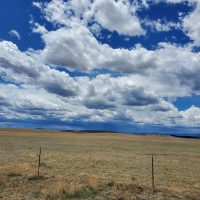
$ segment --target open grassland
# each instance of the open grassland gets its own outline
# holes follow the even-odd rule
[[[177,138],[168,136],[138,135],[129,135],[106,133],[67,133],[55,131],[40,131],[24,129],[0,129],[0,199],[5,200],[22,200],[39,199],[54,200],[59,199],[63,200],[68,199],[116,199],[120,200],[137,199],[150,199],[154,200],[161,199],[193,199],[195,200],[200,199],[200,140],[194,139]],[[151,187],[151,154],[154,154],[155,170],[155,192]],[[40,178],[36,177],[37,172],[38,156],[40,145],[42,149],[40,173]]]

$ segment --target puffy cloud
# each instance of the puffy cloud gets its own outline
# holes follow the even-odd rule
[[[6,41],[2,41],[1,43],[0,41],[0,66],[1,66],[0,70],[8,75],[8,77],[11,77],[17,81],[18,78],[20,78],[14,75],[19,74],[20,77],[22,77],[23,75],[24,79],[25,83],[27,78],[28,79],[34,78],[38,76],[40,76],[40,70],[38,64],[40,64],[25,53],[22,53],[14,43]],[[9,72],[13,71],[12,72],[12,73]]]
[[[49,32],[43,36],[46,45],[45,49],[41,52],[44,62],[57,66],[64,66],[73,70],[77,70],[88,71],[99,68],[103,68],[127,74],[133,73],[139,81],[138,83],[143,85],[146,83],[145,88],[148,87],[150,82],[156,92],[159,92],[158,95],[169,96],[173,95],[178,96],[186,95],[188,93],[199,92],[199,78],[198,80],[199,72],[199,63],[200,61],[199,52],[193,52],[191,46],[179,46],[172,44],[164,43],[160,43],[156,50],[148,50],[138,45],[132,49],[113,49],[108,45],[99,43],[97,40],[86,27],[80,26],[79,28],[73,29],[60,28],[59,30]]]
[[[65,2],[62,0],[52,0],[51,2],[42,4],[43,3],[35,2],[34,5],[42,10],[45,14],[45,18],[56,26],[57,25],[63,25],[67,27],[71,27],[76,26],[77,23],[81,23],[88,24],[92,22],[96,22],[106,29],[110,31],[115,31],[122,35],[134,36],[138,35],[142,35],[145,33],[141,26],[138,18],[135,13],[135,6],[130,4],[130,2],[126,0],[127,1],[118,0],[120,1],[110,0],[96,0],[92,1],[88,0],[82,0],[77,3],[77,0],[72,0]],[[112,12],[109,11],[112,10]]]
[[[132,36],[139,35],[143,35],[144,31],[141,26],[140,23],[139,19],[137,17],[134,12],[135,8],[130,5],[129,1],[125,1],[119,0],[120,1],[106,0],[108,1],[102,0],[96,0],[92,6],[92,11],[88,11],[91,12],[94,16],[95,20],[103,27],[111,31],[117,31],[119,34]]]
[[[69,121],[78,119],[82,119],[84,121],[113,122],[122,120],[126,118],[131,122],[150,123],[154,124],[158,122],[153,123],[153,118],[149,122],[146,118],[142,119],[148,113],[156,113],[161,115],[162,111],[158,110],[152,109],[151,105],[146,105],[142,108],[131,106],[120,105],[120,97],[115,103],[115,109],[112,107],[106,105],[106,101],[109,101],[109,98],[102,96],[98,93],[98,104],[92,104],[89,97],[88,99],[89,103],[85,105],[86,98],[84,96],[74,99],[66,99],[52,93],[48,93],[47,91],[31,86],[24,87],[20,87],[10,84],[5,85],[0,85],[0,90],[2,91],[0,95],[0,99],[1,103],[0,108],[0,117],[4,119],[23,119],[42,120],[55,119],[53,120]],[[160,123],[164,123],[164,118],[160,119]],[[157,106],[162,106],[162,101]],[[115,95],[117,95],[117,91],[114,91]],[[92,82],[87,84],[93,84]],[[170,110],[174,110],[171,107]],[[119,97],[121,95],[119,92]],[[6,91],[10,91],[9,93]],[[154,105],[156,108],[156,104]]]
[[[4,53],[4,60],[7,56],[7,65],[13,74],[17,74],[18,79],[14,81],[23,82],[21,86],[6,84],[0,85],[1,92],[0,97],[1,106],[0,107],[2,117],[9,119],[28,119],[37,120],[54,119],[63,121],[81,119],[82,121],[111,122],[122,121],[125,119],[132,123],[162,125],[170,126],[175,125],[183,125],[187,122],[188,126],[193,126],[199,123],[197,121],[190,123],[192,114],[188,111],[180,112],[169,102],[161,97],[167,95],[165,85],[170,85],[175,89],[174,93],[178,91],[177,85],[171,85],[171,80],[161,82],[158,77],[157,81],[155,77],[159,74],[169,73],[164,66],[170,65],[170,62],[165,63],[163,58],[163,68],[160,72],[150,75],[129,75],[114,78],[108,75],[99,75],[91,79],[87,77],[79,77],[71,78],[68,74],[52,69],[45,65],[38,65],[38,69],[27,61],[34,56],[29,52],[20,52],[15,45],[9,42],[3,42],[3,47],[8,50]],[[169,51],[161,54],[164,56],[173,50],[169,48],[177,48],[176,51],[184,53],[187,49],[169,46],[165,44],[165,48],[158,51],[166,51],[166,47]],[[26,67],[28,62],[37,72],[41,72],[36,75],[33,73],[27,73]],[[13,65],[10,65],[11,59],[9,52],[18,57],[18,63],[13,59]],[[21,54],[26,65],[22,65],[22,58],[19,59]],[[162,88],[155,88],[157,84]],[[7,68],[0,66],[1,70]],[[18,75],[23,75],[20,80]],[[18,70],[13,69],[16,65]],[[0,60],[2,59],[3,55],[1,55]],[[155,78],[153,83],[153,78]],[[163,78],[164,76],[159,77]]]
[[[191,107],[184,111],[181,111],[180,114],[182,117],[182,119],[185,124],[185,126],[199,126],[200,124],[200,109],[199,107],[191,106]]]
[[[65,121],[74,120],[105,122],[117,122],[125,120],[129,123],[172,126],[179,125],[195,126],[199,124],[199,108],[193,107],[185,111],[179,112],[172,103],[176,97],[189,95],[194,93],[199,94],[200,90],[199,74],[200,70],[200,52],[194,52],[191,45],[180,46],[167,43],[161,43],[153,50],[149,50],[138,44],[129,49],[121,48],[113,48],[107,44],[103,44],[98,40],[102,27],[111,31],[117,31],[120,35],[137,36],[145,33],[140,25],[140,21],[136,14],[138,4],[131,3],[127,0],[112,1],[98,0],[92,1],[88,0],[74,1],[53,0],[48,3],[34,3],[43,13],[46,19],[54,25],[54,30],[48,30],[42,25],[31,21],[33,32],[40,33],[45,45],[45,49],[36,51],[30,50],[24,52],[20,51],[16,45],[11,42],[5,41],[0,41],[0,77],[4,84],[0,84],[0,117],[10,119],[33,119],[38,120],[52,119]],[[120,72],[120,76],[116,77],[106,74],[102,74],[95,77],[71,77],[68,73],[58,70],[58,65],[69,70],[77,70],[90,72],[95,69],[105,69]],[[159,20],[149,24],[158,31],[167,31],[178,26],[173,23],[167,22],[163,24]],[[183,19],[184,29],[188,28],[187,33],[197,41],[192,34],[194,29],[187,21],[192,15],[196,15],[195,10]],[[142,4],[147,8],[150,2],[143,0]],[[168,1],[168,3],[178,3],[181,1]]]
[[[79,93],[79,85],[67,74],[63,72],[60,72],[56,70],[52,69],[47,69],[43,74],[42,72],[41,77],[38,81],[37,84],[40,85],[49,92],[52,93],[65,97],[74,97],[78,95]]]
[[[10,35],[17,38],[19,41],[21,38],[21,37],[18,31],[14,30],[10,30],[9,32],[9,36]]]
[[[183,18],[183,27],[186,33],[190,38],[191,39],[193,40],[196,45],[200,46],[200,20],[199,22],[200,14],[200,2],[197,2],[195,7],[196,7],[193,11]]]
[[[95,37],[91,33],[87,27],[80,26],[75,28],[69,29],[65,28],[61,28],[55,31],[48,32],[47,34],[43,35],[43,39],[46,45],[45,49],[43,50],[41,54],[45,62],[55,65],[65,66],[74,70],[78,69],[87,71],[98,68],[106,68],[115,70],[120,71],[126,73],[138,72],[142,72],[147,69],[155,66],[153,55],[153,52],[147,50],[139,45],[136,46],[136,49],[131,50],[125,49],[113,49],[108,45],[99,43]]]
[[[81,114],[81,110],[80,108],[79,113],[73,112],[74,108],[73,104],[64,102],[56,95],[46,92],[48,91],[31,86],[21,87],[11,84],[6,84],[0,85],[1,94],[0,95],[0,100],[3,104],[0,105],[0,117],[4,119],[29,119],[38,120],[57,119],[62,120],[69,119]]]
[[[13,81],[17,83],[24,84],[31,84],[38,85],[38,87],[42,87],[50,92],[56,93],[60,95],[67,96],[74,96],[78,92],[76,84],[72,80],[67,73],[58,72],[54,69],[52,69],[48,66],[42,63],[36,58],[39,55],[34,55],[29,52],[21,52],[15,44],[3,40],[0,44],[0,73],[2,78],[7,81]]]
[[[96,67],[98,62],[99,64],[102,59],[100,55],[102,50],[98,42],[91,34],[88,29],[84,27],[69,29],[63,28],[53,31],[49,32],[43,36],[44,42],[45,40],[46,47],[42,53],[42,55],[46,62],[50,63],[55,65],[66,66],[73,69],[78,69],[89,70]]]
[[[116,108],[122,106],[131,106],[129,107],[136,106],[134,107],[141,106],[145,106],[158,104],[160,103],[160,99],[152,92],[148,92],[144,90],[144,88],[136,86],[135,81],[133,81],[128,77],[122,77],[114,78],[107,75],[100,75],[88,82],[88,88],[86,89],[87,93],[83,97],[83,101],[84,105],[89,108],[106,109],[111,109]]]
[[[133,75],[133,80],[134,78],[137,84],[143,86],[147,90],[151,89],[159,96],[164,97],[175,98],[179,96],[186,96],[193,93],[199,94],[200,90],[199,85],[199,77],[198,79],[200,67],[198,63],[200,62],[200,52],[193,52],[191,46],[178,46],[171,44],[165,43],[161,43],[159,48],[153,53],[153,58],[155,61],[157,67],[149,69],[147,74],[139,75]]]
[[[21,84],[20,86],[12,85],[10,84],[0,85],[2,93],[0,97],[1,103],[1,110],[2,116],[9,116],[6,118],[15,119],[49,119],[70,120],[81,117],[85,120],[94,120],[99,121],[114,120],[118,120],[122,117],[134,121],[138,118],[133,115],[134,111],[136,113],[140,106],[140,112],[148,110],[151,112],[161,112],[174,109],[171,107],[166,108],[165,102],[152,91],[147,91],[144,87],[138,86],[132,78],[128,76],[118,77],[114,78],[107,75],[100,75],[92,79],[86,77],[74,78],[69,77],[68,73],[57,71],[56,69],[52,69],[48,66],[41,63],[35,58],[38,57],[28,52],[21,52],[14,43],[3,41],[0,46],[5,51],[1,51],[0,60],[1,61],[0,68],[2,73],[6,73],[4,80],[14,81]],[[10,91],[9,93],[5,91]]]
[[[193,52],[191,47],[190,46],[186,46],[182,47],[164,43],[160,45],[163,47],[159,50],[157,55],[159,59],[160,70],[157,71],[159,72],[165,73],[165,79],[167,79],[173,81],[177,81],[181,86],[190,88],[190,91],[197,92],[199,92],[199,86],[198,88],[199,81],[197,77],[199,72],[200,67],[198,63],[200,62],[200,54],[198,51],[197,53]]]

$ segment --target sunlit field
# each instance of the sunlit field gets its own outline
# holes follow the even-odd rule
[[[56,131],[45,131],[22,129],[0,129],[0,199],[9,200],[14,199],[18,200],[39,199],[63,199],[130,199],[200,199],[200,140],[196,139],[178,138],[169,136],[151,135],[131,135],[108,133],[68,133]],[[152,188],[152,154],[154,155],[155,189]],[[41,163],[38,177],[38,156],[40,147],[42,148],[41,157]]]

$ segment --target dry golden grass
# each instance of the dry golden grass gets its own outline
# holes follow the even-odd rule
[[[25,129],[0,129],[0,199],[6,200],[31,199],[88,199],[193,199],[200,199],[200,140],[196,139],[190,139],[178,138],[167,136],[159,136],[129,135],[105,133],[89,134],[67,133],[56,131],[40,131]],[[155,154],[155,179],[156,191],[154,194],[151,189],[151,153]],[[42,155],[40,172],[41,176],[39,179],[35,178],[37,171],[38,154],[40,145],[42,148]]]

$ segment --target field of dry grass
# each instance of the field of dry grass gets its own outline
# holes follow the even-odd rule
[[[54,200],[59,199],[63,200],[68,199],[122,199],[126,200],[131,199],[165,199],[169,200],[176,199],[200,199],[200,140],[194,139],[177,138],[168,136],[159,136],[129,135],[106,133],[67,133],[55,131],[40,131],[21,129],[0,129],[0,200],[32,200],[39,199]],[[155,192],[151,187],[151,154],[154,154],[155,170]],[[39,148],[42,147],[40,174],[41,178],[36,178]]]

